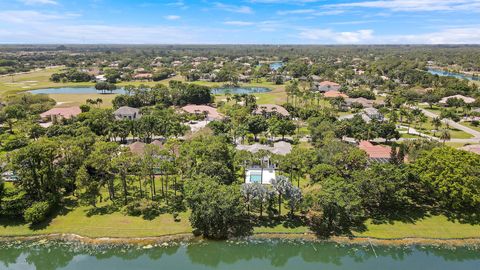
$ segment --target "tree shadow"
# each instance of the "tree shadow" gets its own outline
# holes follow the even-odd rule
[[[75,199],[68,197],[67,197],[63,199],[63,201],[57,206],[56,206],[48,216],[46,220],[37,224],[32,224],[28,227],[33,230],[35,231],[39,230],[42,230],[46,228],[50,225],[53,220],[59,216],[65,216],[75,208],[78,207],[78,203]]]
[[[421,206],[407,206],[409,207],[387,209],[371,214],[371,219],[373,224],[392,224],[397,221],[414,224],[419,220],[426,218],[431,216],[433,209]]]
[[[113,213],[118,211],[119,209],[116,205],[112,204],[111,204],[103,206],[90,208],[86,212],[86,216],[89,217],[96,215],[102,215],[113,214]]]

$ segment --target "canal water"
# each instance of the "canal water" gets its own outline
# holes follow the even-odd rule
[[[222,241],[185,244],[172,244],[167,246],[149,247],[106,246],[96,247],[86,246],[76,243],[51,242],[47,243],[0,243],[0,269],[27,269],[50,270],[58,269],[81,270],[112,269],[116,270],[145,269],[213,269],[246,270],[291,269],[295,270],[312,269],[346,269],[367,270],[382,269],[395,270],[462,269],[476,270],[480,269],[480,253],[478,249],[470,248],[424,247],[413,246],[397,247],[349,245],[343,245],[331,243],[317,243],[297,241],[262,240],[260,241],[228,242]]]

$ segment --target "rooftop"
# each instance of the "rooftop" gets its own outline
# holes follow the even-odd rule
[[[62,116],[63,118],[68,119],[72,117],[74,117],[80,114],[81,113],[81,109],[78,107],[69,107],[65,108],[54,108],[47,111],[39,115],[43,118],[47,118],[50,117],[54,115]]]
[[[361,141],[359,144],[359,148],[365,151],[370,158],[377,159],[389,159],[390,157],[391,149],[389,146],[377,145],[373,145],[371,142],[367,141]]]
[[[284,116],[289,116],[290,114],[285,108],[279,105],[273,104],[259,104],[257,107],[257,109],[255,111],[256,114],[260,114],[264,111],[266,111],[268,113],[276,112],[277,113]]]
[[[223,115],[219,113],[217,109],[213,107],[205,105],[195,105],[191,104],[183,107],[182,106],[182,110],[188,113],[195,114],[201,114],[204,112],[208,112],[208,116],[209,118],[218,119],[222,119],[223,117]]]
[[[324,95],[325,98],[333,98],[340,97],[347,98],[349,97],[345,94],[338,91],[332,90],[325,92]]]

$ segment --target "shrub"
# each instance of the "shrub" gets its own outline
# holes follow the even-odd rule
[[[125,209],[127,215],[134,216],[143,216],[144,219],[149,219],[149,220],[153,219],[159,215],[163,213],[163,209],[159,202],[144,199],[143,200],[137,201],[132,202],[127,205]]]
[[[46,201],[41,201],[43,202],[36,202],[25,211],[24,216],[25,221],[32,224],[37,224],[45,220],[47,217],[51,209],[51,207],[50,203]]]

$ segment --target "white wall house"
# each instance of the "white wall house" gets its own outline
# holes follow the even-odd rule
[[[246,172],[245,183],[255,183],[268,184],[272,184],[272,182],[275,178],[276,176],[275,171],[275,167],[273,166],[269,166],[265,168],[261,168],[260,166],[254,166],[246,169]]]

